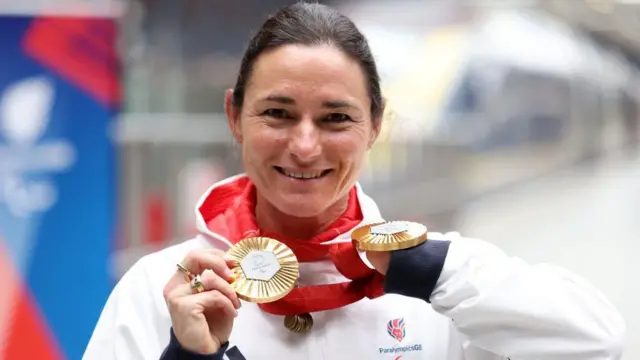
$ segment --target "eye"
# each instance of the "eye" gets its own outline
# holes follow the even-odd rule
[[[328,122],[339,123],[347,122],[353,120],[348,115],[340,113],[333,113],[328,115],[326,119]]]
[[[282,109],[269,109],[265,111],[264,111],[262,115],[277,119],[281,119],[290,117],[287,111]]]

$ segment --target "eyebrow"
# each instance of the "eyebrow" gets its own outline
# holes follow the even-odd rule
[[[326,101],[322,104],[324,108],[332,109],[347,108],[357,108],[349,102],[342,100],[333,100],[331,101]],[[285,105],[291,105],[295,104],[295,100],[290,97],[279,95],[270,95],[263,99],[265,101],[274,102]]]

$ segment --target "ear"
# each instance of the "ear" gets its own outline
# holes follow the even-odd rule
[[[238,144],[242,144],[242,134],[240,124],[240,109],[234,105],[233,100],[233,89],[227,89],[225,95],[224,106],[229,128],[235,140]]]
[[[375,143],[381,131],[382,126],[382,122],[383,122],[385,118],[384,115],[386,107],[386,101],[384,101],[382,105],[380,114],[379,118],[375,119],[371,119],[373,120],[373,130],[370,137],[368,145],[368,149],[371,149]]]

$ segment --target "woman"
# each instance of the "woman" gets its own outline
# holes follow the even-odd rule
[[[235,88],[227,92],[225,102],[230,129],[241,148],[246,175],[233,177],[211,187],[197,207],[199,237],[144,257],[127,272],[109,298],[85,354],[85,359],[391,359],[468,360],[513,359],[559,360],[620,359],[625,324],[614,307],[596,289],[575,275],[553,266],[531,266],[508,256],[491,244],[454,235],[431,235],[428,242],[410,249],[385,253],[357,254],[349,239],[353,228],[383,220],[375,204],[356,184],[366,154],[378,136],[384,108],[376,67],[366,40],[350,20],[324,5],[295,4],[270,17],[250,43],[245,54]],[[301,261],[299,288],[281,300],[269,305],[241,304],[231,286],[232,276],[223,252],[241,239],[253,236],[268,236],[286,243]],[[291,332],[283,327],[283,315],[294,315],[311,311],[315,325],[305,334]],[[196,292],[175,264],[179,263],[193,274],[201,274],[205,292]]]

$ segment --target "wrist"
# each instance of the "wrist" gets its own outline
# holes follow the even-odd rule
[[[445,241],[430,240],[420,245],[409,249],[395,251],[391,253],[389,264],[385,280],[385,292],[421,299],[429,302],[443,268],[449,248],[450,242]]]
[[[172,327],[171,329],[170,334],[170,343],[168,348],[173,350],[178,355],[178,359],[201,360],[222,359],[229,345],[228,341],[221,342],[219,339],[212,339],[212,344],[198,348],[183,345],[177,337]]]

